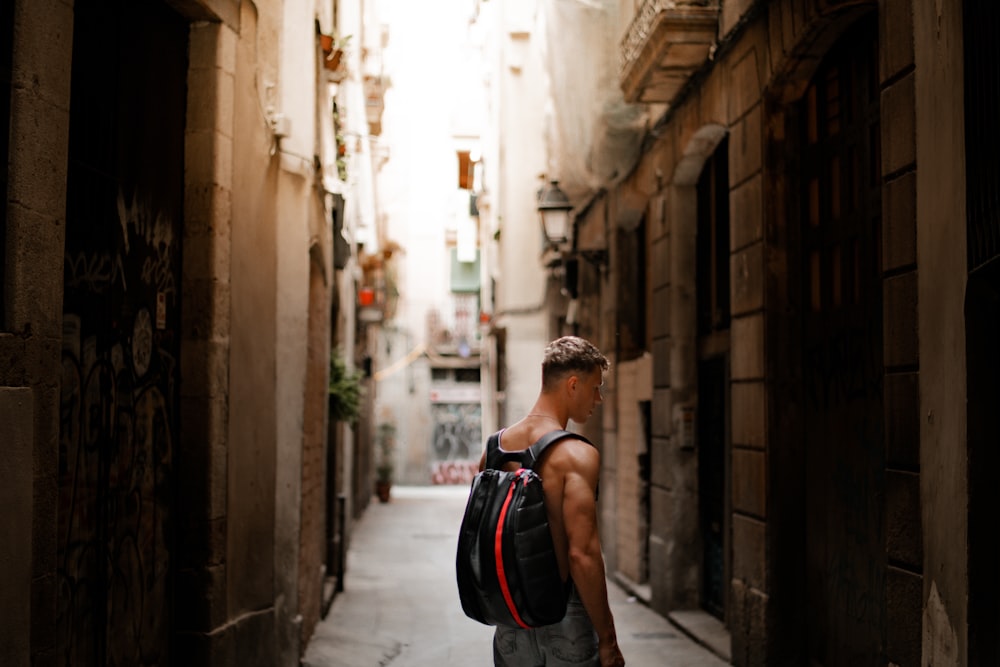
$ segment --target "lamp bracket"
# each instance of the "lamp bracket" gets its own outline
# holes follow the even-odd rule
[[[582,258],[589,263],[602,270],[607,269],[608,259],[608,252],[604,249],[585,249],[581,250],[575,250],[574,255]]]
[[[564,265],[568,260],[582,259],[603,272],[608,269],[608,251],[604,249],[561,249],[557,244],[553,244],[543,253],[542,263],[547,269],[554,270]]]

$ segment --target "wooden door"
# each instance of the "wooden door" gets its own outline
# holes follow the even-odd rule
[[[810,665],[856,667],[879,664],[885,637],[884,447],[882,421],[882,294],[880,248],[879,96],[876,22],[872,18],[856,25],[834,46],[813,79],[802,102],[801,215],[803,309],[804,455],[806,525],[805,530],[807,647]]]
[[[174,485],[174,445],[177,441],[180,340],[180,304],[187,54],[187,25],[157,0],[77,0],[75,7],[64,274],[64,327],[59,440],[58,629],[62,665],[169,665],[172,621]]]

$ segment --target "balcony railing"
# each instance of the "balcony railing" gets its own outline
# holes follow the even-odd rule
[[[376,75],[365,75],[363,81],[363,87],[365,96],[366,110],[366,116],[369,127],[369,133],[376,136],[381,134],[382,116],[384,109],[384,99],[385,89],[383,77]]]
[[[719,4],[717,0],[682,2],[671,0],[646,0],[639,9],[621,42],[619,76],[621,87],[628,102],[670,103],[690,77],[709,57],[717,36],[719,13]]]

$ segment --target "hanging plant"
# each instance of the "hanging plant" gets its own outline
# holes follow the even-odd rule
[[[336,165],[338,177],[341,181],[346,182],[348,177],[347,168],[347,148],[338,106],[334,103],[332,112],[334,127],[336,150]]]
[[[349,371],[339,351],[332,351],[330,359],[330,376],[328,389],[330,410],[330,419],[354,424],[359,419],[362,391],[361,379],[362,375],[361,371]]]

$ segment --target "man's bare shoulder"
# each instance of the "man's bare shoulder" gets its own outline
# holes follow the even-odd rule
[[[557,446],[550,452],[548,459],[560,468],[567,471],[589,472],[598,468],[600,464],[600,454],[596,447],[588,441],[575,437],[567,437],[559,442]]]
[[[577,452],[590,452],[597,453],[598,451],[597,447],[586,438],[570,433],[572,434],[559,441],[567,446],[563,448]]]
[[[569,501],[582,502],[584,506],[596,497],[601,464],[599,451],[588,441],[577,438],[567,438],[559,443],[551,458],[547,462],[549,471],[555,472],[560,480],[564,503]]]

